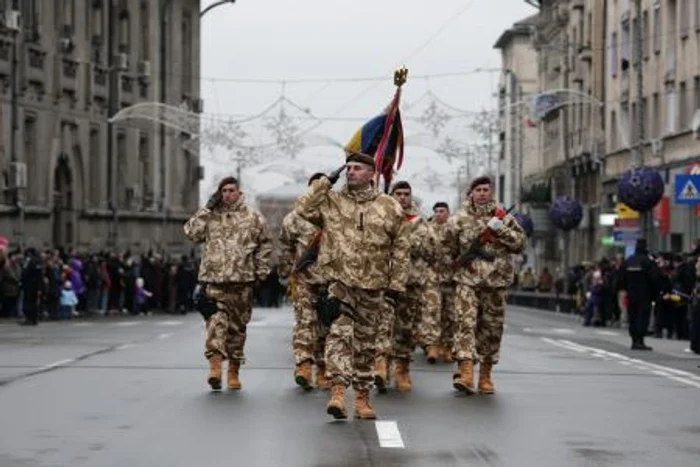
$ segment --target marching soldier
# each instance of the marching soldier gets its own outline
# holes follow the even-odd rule
[[[433,216],[431,225],[436,241],[437,248],[434,261],[430,269],[431,285],[435,284],[437,307],[436,319],[432,321],[426,320],[431,315],[425,314],[423,323],[424,329],[424,341],[429,345],[437,345],[439,351],[432,353],[428,350],[428,363],[435,363],[436,356],[433,354],[439,354],[446,362],[450,363],[454,361],[454,337],[455,327],[454,300],[455,288],[451,265],[450,251],[446,247],[444,239],[447,225],[447,221],[450,215],[449,206],[444,202],[437,202],[433,207]]]
[[[327,413],[338,419],[348,418],[345,400],[346,389],[351,383],[355,391],[355,417],[361,419],[375,419],[375,412],[369,400],[375,351],[378,315],[385,294],[393,299],[404,292],[408,266],[408,235],[400,207],[392,197],[379,193],[373,183],[375,172],[374,157],[363,153],[352,153],[346,158],[347,182],[339,192],[330,190],[343,168],[312,183],[310,190],[298,200],[294,211],[323,230],[317,264],[329,283],[329,310],[334,316],[326,342],[326,372],[331,384],[332,396],[327,406]]]
[[[410,184],[405,181],[399,181],[392,187],[391,194],[399,203],[403,211],[404,220],[408,224],[410,249],[410,265],[408,273],[406,292],[397,300],[393,325],[392,354],[394,366],[393,371],[397,389],[403,392],[411,390],[410,365],[411,359],[416,343],[415,339],[424,309],[429,307],[425,296],[429,264],[433,258],[434,244],[431,231],[427,223],[420,215],[412,199],[412,190]],[[386,379],[386,368],[381,366],[381,358],[377,363],[375,371],[376,375],[375,380],[381,392],[383,383]],[[436,305],[429,308],[437,310]]]
[[[514,270],[510,255],[522,253],[526,245],[526,235],[514,217],[506,213],[493,199],[493,183],[489,177],[479,177],[472,182],[468,198],[459,212],[449,220],[445,235],[445,240],[459,268],[454,273],[456,288],[455,307],[457,319],[455,338],[456,357],[458,361],[458,373],[454,375],[453,386],[460,391],[470,394],[475,393],[473,371],[474,363],[480,362],[478,391],[485,394],[493,394],[495,390],[491,377],[492,366],[498,363],[505,313],[507,289],[514,281]]]
[[[263,282],[270,272],[270,257],[272,248],[264,217],[246,205],[236,177],[227,177],[221,181],[216,192],[211,197],[204,208],[199,209],[184,227],[185,235],[193,242],[203,244],[203,254],[199,271],[199,281],[206,285],[206,294],[217,303],[218,311],[207,320],[205,350],[205,356],[209,361],[210,371],[207,380],[213,390],[221,390],[222,363],[225,358],[229,360],[227,384],[229,389],[240,390],[239,368],[245,362],[244,353],[247,325],[251,319],[254,284]]]
[[[326,280],[317,272],[314,264],[308,265],[302,270],[295,271],[295,264],[305,252],[313,247],[322,230],[292,211],[284,218],[280,238],[282,248],[279,259],[279,276],[286,282],[292,276],[291,293],[295,315],[292,343],[295,363],[295,382],[306,390],[312,389],[312,364],[316,362],[316,386],[326,390],[325,367],[323,356],[325,344],[325,333],[321,329],[317,317],[316,304],[320,291],[326,288]],[[309,184],[325,175],[320,173],[310,177]]]

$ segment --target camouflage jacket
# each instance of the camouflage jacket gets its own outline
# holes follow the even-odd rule
[[[486,242],[484,246],[485,251],[493,253],[497,258],[492,262],[477,259],[471,263],[476,272],[471,272],[464,266],[454,272],[454,278],[456,282],[476,287],[491,288],[508,288],[514,281],[514,269],[511,255],[522,253],[526,245],[526,236],[523,230],[514,217],[509,214],[503,218],[503,227],[497,232],[492,232],[492,241]],[[495,202],[480,206],[474,204],[471,200],[467,200],[460,211],[448,220],[444,241],[451,254],[451,258],[457,258],[462,252],[467,251],[472,243],[486,227],[497,206]]]
[[[435,238],[436,246],[435,258],[432,264],[432,269],[435,273],[437,280],[440,284],[449,284],[453,283],[452,259],[450,249],[446,243],[445,237],[446,235],[448,223],[439,224],[433,221],[429,224],[433,232]]]
[[[309,190],[300,197],[294,211],[323,230],[318,261],[319,272],[328,280],[341,282],[347,286],[370,290],[384,290],[389,289],[401,292],[405,290],[409,264],[409,250],[408,223],[403,221],[403,213],[398,203],[388,195],[380,194],[374,187],[363,191],[352,191],[345,185],[340,192],[332,191],[329,180],[324,177],[313,182]]]
[[[404,219],[409,224],[410,262],[407,283],[409,285],[425,285],[430,269],[430,264],[434,263],[436,247],[434,234],[427,221],[421,217],[419,212],[416,206],[412,204],[411,208],[404,211]]]
[[[184,233],[192,242],[204,244],[202,258],[199,270],[199,280],[203,282],[218,283],[233,282],[244,283],[264,280],[270,274],[270,259],[272,247],[264,217],[257,211],[245,205],[242,195],[239,200],[230,206],[219,205],[212,210],[201,208],[184,225]]]
[[[316,226],[300,216],[294,210],[284,217],[281,230],[280,237],[281,250],[278,259],[278,272],[281,277],[289,277],[292,273],[297,260],[306,250],[309,247],[321,230]],[[317,264],[313,264],[303,272],[297,275],[299,279],[311,284],[321,284],[325,282],[323,278],[317,271]]]

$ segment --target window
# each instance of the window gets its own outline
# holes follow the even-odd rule
[[[618,134],[620,126],[619,126],[615,110],[610,113],[610,135],[609,139],[610,143],[610,152],[615,151],[618,147]]]
[[[643,57],[648,60],[649,57],[649,23],[648,12],[645,10],[642,17],[642,40]]]
[[[24,123],[24,161],[27,167],[27,177],[30,178],[33,171],[34,171],[37,164],[36,144],[38,136],[36,129],[36,116],[26,116]],[[29,179],[27,183],[31,186],[33,180]]]
[[[191,74],[192,66],[192,20],[189,12],[183,12],[181,29],[182,71],[182,92],[187,95],[191,95],[192,87],[192,78]]]
[[[700,76],[695,76],[694,79],[694,105],[692,110],[694,114],[697,110],[700,110]]]
[[[634,66],[638,66],[637,49],[636,49],[638,38],[638,30],[637,28],[639,23],[636,17],[632,22],[631,36],[630,41],[630,54],[632,62]]]
[[[99,207],[102,198],[103,184],[101,173],[101,154],[104,152],[101,150],[100,131],[100,126],[94,126],[90,129],[89,142],[89,152],[88,156],[90,176],[90,184],[91,198],[94,205],[93,207]]]
[[[128,54],[130,50],[130,19],[128,11],[124,10],[119,14],[118,31],[118,42],[119,52]]]
[[[672,84],[667,87],[666,102],[666,134],[675,134],[676,132],[678,117],[677,92]]]
[[[661,36],[662,32],[661,23],[661,19],[660,6],[658,2],[654,3],[653,18],[653,41],[654,53],[660,53],[661,47]]]
[[[688,113],[688,97],[686,93],[686,82],[679,82],[679,94],[678,98],[679,108],[679,123],[680,129],[685,129],[689,122]]]
[[[21,12],[22,24],[25,30],[30,31],[37,31],[39,24],[39,12],[38,8],[39,6],[37,0],[23,0],[20,4]]]
[[[625,133],[621,136],[620,134],[621,142],[625,142],[629,143],[631,141],[630,137],[631,133],[630,119],[629,108],[627,104],[623,103],[620,109],[620,131]]]
[[[146,133],[142,133],[140,137],[139,142],[140,188],[144,208],[150,207],[153,199],[153,195],[151,185],[151,161],[150,146],[148,136]]]
[[[679,11],[680,29],[681,37],[687,37],[689,32],[690,26],[690,0],[679,0]],[[668,4],[673,6],[673,3]]]
[[[62,13],[63,21],[63,36],[70,36],[74,33],[75,19],[75,0],[63,0],[63,9]]]
[[[637,111],[637,103],[635,102],[630,105],[630,114],[629,118],[630,122],[630,132],[629,130],[630,138],[630,144],[633,145],[638,141],[639,135],[637,124],[638,120]]]
[[[649,120],[649,115],[648,102],[647,98],[642,98],[642,108],[643,116],[642,114],[643,122],[643,134],[639,136],[644,140],[648,138],[649,133],[650,135]]]
[[[126,191],[127,159],[127,139],[125,133],[119,133],[117,136],[117,160],[116,187],[117,191],[115,196],[118,207],[125,208],[127,203]]]
[[[659,137],[660,127],[660,113],[661,111],[659,103],[659,94],[654,92],[652,99],[651,127],[650,132],[650,137],[655,138]]]
[[[140,13],[141,45],[141,60],[149,60],[150,54],[150,21],[149,6],[147,2],[141,3]]]
[[[616,76],[617,72],[617,58],[618,46],[617,33],[613,32],[611,36],[610,57],[610,68],[612,76]]]
[[[621,47],[621,70],[625,71],[629,68],[631,56],[631,33],[630,29],[629,24],[625,24],[622,26]]]

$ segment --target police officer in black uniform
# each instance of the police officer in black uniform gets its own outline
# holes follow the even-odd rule
[[[652,302],[658,299],[661,287],[661,275],[658,267],[648,251],[646,239],[638,239],[635,248],[635,253],[626,260],[621,267],[618,285],[619,290],[626,292],[629,326],[629,331],[632,341],[631,350],[653,350],[645,344],[644,340],[649,324]]]

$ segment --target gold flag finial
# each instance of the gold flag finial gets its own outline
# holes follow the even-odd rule
[[[408,69],[403,65],[394,71],[394,83],[397,87],[401,87],[406,82],[408,73]]]

